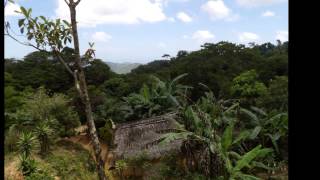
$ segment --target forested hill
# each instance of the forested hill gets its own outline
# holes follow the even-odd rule
[[[191,98],[194,100],[202,96],[206,89],[198,83],[204,84],[214,92],[215,96],[222,98],[233,98],[237,96],[232,91],[233,79],[241,74],[251,70],[252,73],[248,75],[249,80],[261,82],[266,87],[273,87],[275,92],[269,92],[279,97],[270,99],[270,97],[264,96],[264,102],[269,106],[275,107],[279,106],[278,100],[282,103],[287,101],[286,96],[282,96],[281,92],[287,90],[288,60],[288,42],[280,43],[276,45],[269,43],[248,47],[227,42],[220,42],[215,44],[204,44],[201,49],[193,52],[179,51],[176,56],[168,60],[157,60],[133,69],[131,73],[125,74],[118,74],[113,72],[108,65],[101,60],[97,59],[86,66],[85,70],[93,107],[96,111],[103,106],[105,109],[113,103],[113,107],[117,107],[115,104],[123,97],[128,95],[133,92],[138,92],[143,84],[151,84],[150,75],[155,75],[163,80],[169,80],[184,73],[189,74],[181,79],[181,83],[192,87],[191,92]],[[53,58],[47,58],[51,56],[42,52],[34,52],[25,56],[23,60],[19,61],[6,59],[5,64],[6,91],[21,91],[29,87],[33,89],[43,86],[50,91],[68,94],[76,94],[73,89],[73,83],[72,79],[57,59]],[[70,56],[71,48],[64,51],[66,57]],[[276,88],[280,86],[283,90]],[[259,94],[254,94],[254,96],[259,96]],[[76,105],[80,107],[74,99]],[[80,113],[82,109],[78,109]]]
[[[187,171],[182,168],[178,157],[171,153],[163,155],[167,157],[159,162],[158,166],[148,166],[149,159],[143,154],[130,159],[116,159],[114,170],[108,169],[117,176],[122,177],[121,168],[131,167],[141,168],[147,178],[151,173],[160,177],[154,179],[206,179],[210,176],[222,179],[268,179],[272,176],[287,176],[288,144],[288,42],[275,44],[267,43],[249,47],[226,42],[220,42],[215,44],[204,44],[201,49],[193,52],[180,51],[168,60],[158,60],[139,66],[126,74],[117,74],[101,59],[87,61],[82,58],[82,64],[85,72],[94,120],[98,135],[102,142],[112,147],[114,138],[119,138],[114,131],[114,124],[126,123],[174,112],[177,116],[175,124],[180,127],[151,131],[146,134],[139,130],[135,130],[126,142],[136,137],[152,137],[150,142],[142,138],[140,144],[159,144],[150,148],[160,147],[160,143],[167,143],[177,139],[182,139],[184,143],[181,147],[183,157],[187,157],[187,167],[196,171]],[[32,144],[36,137],[40,143],[40,154],[49,156],[42,160],[53,167],[44,171],[34,171],[33,167],[44,167],[43,165],[25,164],[27,173],[30,168],[38,179],[55,179],[51,176],[67,177],[80,176],[86,179],[94,179],[95,167],[87,163],[94,162],[88,155],[76,153],[60,146],[55,140],[78,136],[75,129],[86,122],[85,109],[75,88],[73,78],[55,57],[47,53],[36,51],[25,56],[22,60],[5,59],[5,146],[7,169],[11,167],[12,155],[22,151],[25,144],[29,147],[37,147]],[[73,62],[74,58],[73,48],[66,48],[61,52],[71,69],[75,69]],[[32,158],[23,162],[35,162]],[[83,171],[87,176],[78,173]],[[70,147],[70,142],[64,143]],[[68,150],[72,155],[64,152]],[[76,164],[68,162],[80,162]]]
[[[233,79],[241,73],[250,70],[256,70],[258,76],[257,79],[267,85],[277,76],[288,76],[288,42],[280,43],[276,45],[270,43],[266,43],[259,45],[255,45],[251,48],[226,42],[220,42],[216,44],[204,44],[200,50],[191,52],[183,51],[179,51],[176,56],[171,58],[171,60],[164,60],[154,61],[146,65],[142,65],[132,71],[132,73],[128,76],[132,79],[134,78],[142,84],[144,80],[145,75],[150,74],[155,74],[165,79],[170,79],[184,73],[188,73],[188,76],[181,80],[182,83],[193,87],[193,97],[195,99],[202,95],[203,91],[198,84],[200,82],[208,86],[218,96],[229,98],[231,97],[230,87]]]

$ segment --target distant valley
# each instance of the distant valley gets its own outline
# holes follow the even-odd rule
[[[123,74],[130,73],[132,69],[136,68],[137,67],[143,64],[135,63],[119,63],[109,62],[105,62],[108,64],[112,71],[113,71],[119,74]]]

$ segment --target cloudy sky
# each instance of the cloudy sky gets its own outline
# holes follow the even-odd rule
[[[176,55],[177,51],[182,50],[195,50],[200,49],[200,45],[206,42],[230,41],[230,42],[246,44],[250,42],[254,42],[258,43],[269,42],[275,43],[277,39],[284,41],[288,39],[288,0],[82,0],[77,9],[77,15],[80,43],[80,47],[82,54],[88,46],[88,42],[95,42],[96,56],[106,61],[119,62],[134,62],[145,63],[159,58],[164,54]],[[6,20],[10,22],[12,28],[18,35],[17,22],[20,17],[13,11],[21,5],[27,8],[32,8],[33,15],[37,16],[42,15],[51,18],[56,18],[69,19],[69,12],[64,0],[16,0],[16,4],[12,4],[8,3],[5,9],[5,14]],[[22,58],[28,53],[34,51],[34,49],[21,45],[5,36],[5,58]]]

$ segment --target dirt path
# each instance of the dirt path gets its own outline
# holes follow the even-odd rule
[[[19,161],[18,157],[13,157],[11,158],[9,160],[9,158],[4,161],[6,161],[5,164],[5,172],[4,170],[5,177],[4,175],[5,179],[6,180],[11,180],[9,179],[19,180],[23,180],[24,178],[21,172],[22,171],[19,171],[17,167],[18,167]]]
[[[75,129],[75,131],[79,133],[80,135],[73,136],[69,138],[65,139],[75,143],[80,144],[82,147],[90,152],[94,158],[95,159],[93,148],[93,147],[90,141],[90,138],[85,131],[86,131],[87,127],[86,125],[82,126],[81,126]],[[101,154],[102,158],[105,162],[105,168],[108,169],[110,168],[109,161],[110,163],[112,159],[112,155],[108,150],[108,145],[102,141],[100,141],[101,147]]]

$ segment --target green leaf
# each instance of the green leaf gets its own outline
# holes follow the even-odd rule
[[[231,152],[228,152],[228,154],[234,157],[239,160],[240,158],[241,160],[241,155],[240,155],[237,153],[233,151],[229,151]]]
[[[183,74],[182,74],[178,76],[171,81],[171,86],[173,84],[180,79],[188,75],[189,74],[185,73]]]
[[[47,22],[46,18],[43,16],[38,16],[45,22]]]
[[[224,112],[224,113],[228,113],[230,111],[236,108],[237,106],[238,108],[239,103],[236,103],[231,106],[225,111]]]
[[[226,152],[232,143],[232,138],[233,124],[230,124],[225,130],[222,137],[221,142],[223,150]]]
[[[273,168],[266,165],[261,162],[253,161],[252,163],[254,167],[262,168],[268,170],[274,170],[277,168]]]
[[[269,148],[264,148],[260,150],[257,156],[257,158],[263,158],[270,153],[273,152],[273,149]]]
[[[258,125],[260,124],[259,121],[258,117],[253,113],[250,111],[246,109],[242,108],[241,107],[240,111],[245,114],[251,118],[251,122],[253,122],[253,124]]]
[[[279,137],[279,134],[274,135],[268,134],[267,134],[270,138],[274,147],[275,147],[276,152],[279,154],[280,153],[279,148],[277,144],[277,140],[281,137]]]
[[[32,11],[32,10],[33,9],[29,8],[27,13],[28,17],[29,17]]]
[[[22,6],[21,5],[20,9],[24,16],[28,17],[28,13],[26,9]]]
[[[190,132],[182,132],[180,133],[167,133],[162,135],[161,138],[162,139],[159,144],[161,146],[165,145],[175,140],[180,139],[187,139],[189,135],[193,134]]]
[[[270,118],[267,122],[268,123],[274,123],[277,119],[278,121],[281,117],[285,116],[283,117],[287,117],[287,113],[280,113],[278,114],[277,114]]]
[[[19,19],[18,24],[20,28],[24,23],[25,19]]]
[[[258,135],[260,132],[262,128],[261,126],[256,126],[251,133],[249,137],[251,140],[255,139]]]
[[[65,24],[69,27],[70,27],[70,25],[68,21],[64,20],[62,20],[64,23]]]
[[[267,113],[261,109],[253,106],[251,106],[251,109],[256,112],[264,116],[267,116]]]
[[[247,180],[259,180],[261,179],[257,177],[252,175],[240,173],[237,175],[240,179]]]
[[[259,145],[257,146],[250,151],[248,152],[244,155],[242,157],[239,161],[237,161],[236,165],[234,169],[234,170],[239,171],[244,167],[249,165],[251,162],[251,161],[255,159],[259,153],[260,148],[261,150],[261,145]]]
[[[29,34],[27,38],[29,40],[31,40],[33,38],[33,34]]]
[[[177,106],[180,106],[180,104],[176,98],[170,94],[169,97],[173,103]]]
[[[241,132],[238,136],[233,142],[232,144],[236,144],[240,142],[248,137],[249,137],[250,133],[248,130],[245,130]]]

